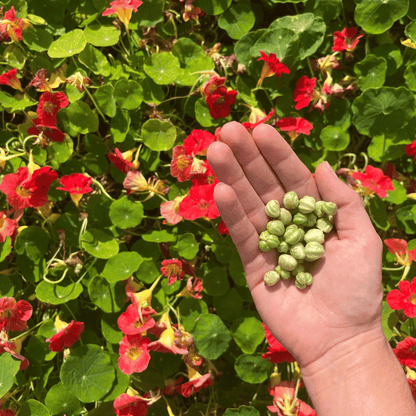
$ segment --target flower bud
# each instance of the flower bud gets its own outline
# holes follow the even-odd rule
[[[265,286],[272,286],[276,284],[280,279],[280,274],[275,271],[269,271],[265,273],[264,278],[264,282]]]
[[[295,269],[297,265],[298,264],[296,259],[290,255],[286,254],[283,254],[279,256],[278,263],[281,268],[289,272]]]
[[[272,249],[266,241],[261,240],[260,242],[259,240],[259,247],[260,251],[267,252],[271,251]]]
[[[304,226],[307,224],[308,220],[308,216],[305,214],[301,212],[298,213],[293,216],[293,223],[300,226]]]
[[[283,240],[277,248],[278,252],[281,253],[287,253],[289,251],[290,247],[290,245],[284,241]]]
[[[314,198],[311,196],[305,196],[300,199],[299,203],[298,208],[300,212],[306,214],[310,213],[314,211],[316,206],[316,202]]]
[[[324,254],[324,247],[320,244],[316,242],[312,241],[314,242],[307,243],[305,247],[305,260],[308,261],[314,261],[320,259]]]
[[[299,203],[299,199],[295,191],[289,191],[284,195],[283,202],[284,207],[288,209],[293,209],[297,208]]]
[[[320,218],[317,220],[316,227],[321,230],[325,233],[329,233],[332,230],[333,226],[331,222],[328,218]]]
[[[290,255],[296,259],[297,260],[303,260],[305,257],[305,251],[304,247],[302,243],[295,243],[290,249]]]
[[[313,281],[313,278],[311,274],[306,272],[302,272],[304,273],[299,273],[296,275],[295,282],[296,287],[300,288],[301,289],[305,288],[307,285],[311,285]]]
[[[292,214],[285,208],[281,207],[280,210],[279,220],[286,226],[288,226],[292,221]]]
[[[293,245],[302,241],[304,234],[303,230],[302,230],[298,228],[294,229],[292,227],[292,229],[288,227],[285,232],[284,235],[284,239],[286,243]]]
[[[324,203],[322,207],[323,212],[328,215],[335,215],[335,214],[337,210],[337,206],[335,203],[327,201],[327,202]]]
[[[323,244],[325,240],[325,237],[323,231],[317,228],[314,228],[307,231],[304,237],[304,241],[307,243],[314,241],[318,243]]]
[[[316,204],[315,211],[314,209],[314,214],[319,218],[321,218],[325,216],[326,215],[324,211],[323,210],[323,206],[325,203],[325,201],[317,201]]]
[[[266,204],[265,209],[266,215],[272,218],[278,218],[280,214],[280,205],[278,201],[276,200],[271,200]]]
[[[317,220],[317,216],[313,213],[309,213],[308,215],[307,213],[307,218],[308,218],[307,222],[304,226],[310,228],[315,226]]]
[[[294,270],[293,269],[292,273],[295,277],[298,273],[304,272],[304,265],[298,263],[298,264]]]
[[[291,277],[291,272],[283,269],[278,265],[277,267],[276,265],[275,271],[279,274],[282,279],[287,280]]]
[[[285,231],[285,227],[282,221],[278,220],[271,220],[267,225],[267,230],[270,231],[268,232],[277,236],[281,236],[283,235]]]

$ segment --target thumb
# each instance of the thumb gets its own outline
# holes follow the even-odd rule
[[[315,179],[318,190],[323,200],[334,202],[338,207],[335,219],[335,224],[339,239],[348,238],[356,240],[368,239],[371,235],[376,233],[371,221],[366,211],[361,198],[358,193],[351,188],[339,179],[328,162],[323,162],[316,168],[315,175]]]

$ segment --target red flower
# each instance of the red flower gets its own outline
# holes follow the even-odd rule
[[[200,389],[205,388],[209,386],[213,383],[213,379],[210,373],[204,374],[206,375],[202,375],[196,370],[190,366],[186,363],[187,369],[188,367],[188,372],[189,382],[183,384],[178,388],[178,392],[185,397],[190,397],[194,393],[198,392]]]
[[[218,226],[218,230],[220,234],[225,234],[230,235],[230,233],[223,220],[222,219]]]
[[[364,173],[360,172],[353,172],[352,177],[361,182],[361,186],[368,189],[367,194],[376,193],[379,197],[383,198],[387,198],[387,191],[393,191],[394,187],[390,178],[384,175],[381,169],[374,167],[368,164]]]
[[[166,219],[163,222],[163,224],[167,223],[171,225],[174,225],[180,222],[183,218],[183,217],[178,214],[179,206],[180,202],[186,197],[184,196],[176,196],[173,201],[169,201],[161,203],[160,207],[160,211],[161,215]]]
[[[153,314],[157,314],[155,310],[151,308],[142,308],[131,304],[128,307],[126,311],[120,315],[117,322],[120,329],[123,333],[129,335],[140,334],[150,329],[155,325],[155,320],[149,315]]]
[[[269,345],[267,353],[262,354],[262,359],[268,359],[271,363],[292,362],[296,361],[294,357],[275,339],[264,323],[263,322],[263,327],[265,331],[265,335]]]
[[[416,278],[414,278],[411,283],[407,280],[401,281],[398,284],[399,289],[394,289],[390,291],[387,295],[386,300],[389,306],[394,310],[399,310],[403,309],[404,314],[409,317],[412,318],[416,317]]]
[[[37,112],[38,118],[43,125],[48,126],[56,126],[57,122],[56,116],[59,110],[68,106],[69,105],[69,101],[66,95],[62,92],[58,92],[54,93],[53,92],[45,91],[39,98],[39,103],[37,108]]]
[[[220,216],[213,197],[213,194],[215,185],[201,185],[199,186],[192,186],[189,191],[189,195],[183,199],[179,206],[179,215],[183,216],[185,219],[192,220],[203,217],[203,218],[214,219]]]
[[[262,82],[264,78],[269,77],[276,75],[276,77],[281,77],[282,73],[289,74],[290,70],[283,64],[279,60],[276,55],[272,53],[268,55],[262,51],[260,51],[261,57],[256,60],[259,61],[265,61],[261,73],[260,78],[257,84],[258,87]]]
[[[16,220],[12,219],[7,216],[7,211],[0,211],[0,243],[4,242],[8,236],[12,237],[15,233],[17,229],[18,225],[18,223]]]
[[[132,169],[133,169],[133,163],[129,160],[126,158],[124,158],[123,154],[120,152],[118,148],[115,149],[115,154],[109,153],[108,156],[109,159],[117,169],[121,171],[126,174]]]
[[[390,253],[395,254],[397,262],[402,265],[406,266],[411,264],[412,260],[416,260],[416,248],[410,251],[407,250],[408,243],[402,239],[391,238],[389,239],[385,239],[384,241]]]
[[[191,155],[187,153],[183,145],[178,145],[173,148],[172,155],[172,160],[170,166],[170,171],[172,176],[176,178],[179,182],[183,182],[188,180],[191,178],[190,171],[193,159]]]
[[[184,376],[181,376],[177,379],[165,379],[165,386],[163,390],[163,394],[166,395],[170,396],[175,394],[180,386],[184,378],[182,377]]]
[[[196,277],[194,281],[194,276],[192,276],[188,278],[187,283],[185,287],[177,296],[190,297],[192,297],[196,299],[202,299],[203,283],[202,278],[197,278]]]
[[[9,408],[10,409],[0,409],[0,416],[14,416],[16,415],[16,411],[13,410]]]
[[[127,393],[123,393],[114,400],[113,405],[113,409],[114,413],[120,416],[146,416],[148,410],[147,402],[138,396],[132,396]]]
[[[39,70],[38,70],[34,77],[29,84],[29,87],[34,87],[37,91],[42,92],[48,91],[52,93],[51,88],[47,80],[48,73],[47,69],[43,68]]]
[[[287,131],[292,144],[296,138],[301,134],[310,135],[310,132],[313,127],[313,125],[305,119],[300,117],[295,118],[289,117],[285,117],[287,118],[282,118],[278,121],[274,125],[283,131]]]
[[[0,40],[6,41],[10,41],[11,39],[16,42],[22,40],[22,32],[28,25],[26,18],[24,22],[23,19],[17,18],[15,8],[12,6],[4,15],[4,19],[0,21]]]
[[[176,345],[175,332],[171,325],[169,321],[165,322],[167,327],[161,334],[158,340],[151,342],[148,346],[150,350],[165,353],[181,354],[184,355],[188,353],[188,349],[179,347]]]
[[[214,135],[207,131],[194,129],[187,137],[184,141],[183,146],[185,150],[185,154],[193,156],[197,155],[202,156],[206,156],[207,150],[209,146],[212,142],[218,140]]]
[[[20,81],[16,76],[17,70],[16,68],[13,69],[0,75],[0,85],[7,85],[15,89],[19,90],[23,92]]]
[[[201,164],[198,167],[195,162],[199,159],[195,158],[191,168],[191,172],[192,186],[209,185],[215,185],[219,182],[207,160],[203,160]]]
[[[250,118],[249,116],[249,122],[246,122],[242,123],[245,128],[250,132],[257,126],[267,121],[272,117],[274,113],[274,109],[271,109],[267,116],[263,111],[262,111],[257,108],[253,107],[249,107],[251,108]]]
[[[225,82],[225,77],[219,77],[216,75],[214,75],[206,82],[202,88],[203,92],[203,94],[207,96],[208,95],[215,93],[219,87],[223,86]]]
[[[15,209],[21,209],[29,207],[35,208],[43,205],[48,202],[48,198],[47,194],[50,185],[57,177],[57,172],[52,170],[51,172],[49,167],[44,167],[36,170],[30,175],[28,167],[20,167],[15,174],[8,174],[4,176],[2,181],[0,184],[0,190],[6,194],[8,203]]]
[[[348,28],[344,28],[341,32],[337,31],[333,33],[333,40],[334,42],[332,48],[333,51],[344,51],[352,52],[358,44],[360,38],[364,36],[364,34],[357,34],[357,29],[353,27]]]
[[[55,189],[69,192],[71,194],[83,194],[91,192],[92,188],[90,186],[92,182],[92,178],[79,173],[72,173],[72,174],[61,177],[60,182],[63,187],[58,187]]]
[[[405,153],[409,156],[413,156],[416,163],[416,140],[409,144],[405,145]]]
[[[185,273],[182,266],[182,262],[178,259],[174,258],[175,259],[171,259],[163,260],[161,264],[162,264],[161,271],[163,275],[168,277],[168,285],[175,283],[178,278],[182,281]]]
[[[84,322],[76,322],[73,320],[68,324],[60,320],[58,315],[55,321],[55,329],[59,331],[50,338],[45,341],[49,343],[49,348],[51,351],[58,352],[62,351],[65,348],[70,348],[79,339],[81,334],[84,330]]]
[[[25,300],[19,300],[18,302],[12,297],[4,297],[0,299],[0,330],[9,331],[21,331],[26,328],[26,323],[30,318],[32,314],[33,309],[29,302]]]
[[[212,118],[217,119],[226,117],[230,114],[231,107],[235,102],[237,91],[233,90],[229,90],[225,87],[218,87],[215,92],[206,96],[205,100],[209,108],[209,111]]]
[[[56,126],[52,125],[45,125],[39,118],[35,118],[37,119],[32,120],[32,126],[28,130],[28,134],[33,135],[38,135],[40,139],[44,135],[50,140],[56,142],[60,142],[64,141],[65,137],[64,133],[57,128]]]
[[[20,370],[24,370],[28,367],[30,363],[29,363],[28,359],[21,355],[16,352],[17,347],[14,342],[8,342],[0,341],[0,355],[6,352],[10,353],[13,357],[21,361],[20,366]],[[1,400],[0,403],[1,405]]]
[[[139,0],[116,0],[110,3],[111,7],[106,9],[102,14],[102,16],[113,15],[111,14],[116,14],[119,19],[124,25],[128,33],[129,30],[128,27],[133,11],[137,13],[137,9],[143,2]]]
[[[408,337],[399,342],[396,347],[393,351],[398,359],[401,365],[404,365],[412,368],[416,368],[416,339],[412,337]]]
[[[298,79],[296,86],[293,96],[294,101],[297,103],[295,107],[298,110],[302,108],[307,107],[312,100],[314,95],[314,90],[316,83],[316,78],[311,78],[310,80],[307,76],[303,76]]]
[[[139,333],[134,335],[125,335],[119,343],[119,357],[118,362],[120,371],[129,375],[136,372],[139,373],[144,371],[148,366],[151,357],[148,351],[148,345],[150,342],[150,338],[142,337]]]

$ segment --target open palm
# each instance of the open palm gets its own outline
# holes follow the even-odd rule
[[[211,144],[207,154],[208,160],[221,183],[215,187],[214,197],[220,213],[240,254],[244,267],[248,284],[258,311],[273,335],[296,358],[300,365],[305,365],[318,359],[334,346],[367,331],[381,332],[381,306],[382,302],[381,267],[382,243],[374,229],[358,194],[337,178],[329,164],[325,162],[319,165],[314,177],[273,126],[259,124],[250,135],[240,123],[230,122],[221,129],[221,140]],[[324,257],[315,263],[312,273],[314,280],[312,285],[302,290],[296,288],[293,281],[280,280],[274,287],[266,287],[263,283],[263,275],[268,271],[273,270],[277,263],[277,255],[274,250],[268,253],[261,252],[258,247],[258,236],[266,227],[268,220],[264,207],[269,200],[276,199],[282,204],[283,194],[293,189],[299,196],[309,195],[318,200],[333,201],[338,207],[335,222],[336,230],[326,236]]]

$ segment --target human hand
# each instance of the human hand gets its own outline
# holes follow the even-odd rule
[[[359,195],[339,179],[327,162],[320,163],[313,176],[277,131],[270,125],[258,125],[250,135],[240,123],[230,122],[221,129],[221,140],[211,144],[207,153],[208,160],[220,182],[215,188],[214,197],[220,213],[238,250],[243,263],[248,285],[257,309],[267,327],[276,338],[296,359],[301,367],[316,361],[337,345],[347,342],[368,331],[375,337],[384,337],[381,326],[381,309],[383,294],[381,282],[381,267],[382,243],[367,214]],[[270,199],[277,199],[282,205],[283,195],[292,189],[300,196],[309,195],[318,200],[332,201],[339,207],[335,216],[335,230],[325,237],[325,255],[312,268],[313,284],[302,290],[296,288],[293,281],[280,280],[275,286],[266,287],[263,282],[263,275],[277,266],[277,256],[275,252],[261,252],[258,247],[259,233],[265,229],[269,220],[263,208]]]

